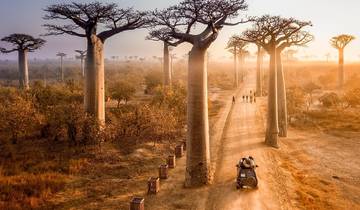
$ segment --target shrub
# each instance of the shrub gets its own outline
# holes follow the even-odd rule
[[[148,94],[152,94],[154,89],[162,84],[162,73],[159,71],[149,71],[145,76],[145,82],[146,88],[145,93]]]
[[[116,83],[111,87],[110,88],[110,93],[111,97],[117,101],[117,107],[119,108],[121,101],[125,101],[125,104],[132,98],[136,91],[135,86],[127,82],[121,81]]]
[[[343,98],[344,102],[350,107],[356,107],[360,105],[360,88],[355,88],[357,89],[351,89],[346,91]]]
[[[171,87],[157,87],[154,91],[154,95],[151,102],[152,105],[162,107],[166,109],[170,110],[179,123],[183,123],[185,121],[186,115],[186,109],[187,105],[186,96],[187,92],[184,86],[179,84],[176,84]]]
[[[39,127],[42,120],[42,116],[38,113],[31,100],[27,100],[26,93],[21,93],[15,89],[9,88],[1,88],[0,93],[0,99],[2,102],[0,105],[0,132],[4,134],[11,139],[14,144],[17,143],[17,139],[28,136],[34,133]]]
[[[333,106],[335,106],[339,104],[340,103],[340,99],[338,95],[337,94],[332,92],[333,93],[327,93],[323,95],[319,98],[320,103],[321,102],[324,107],[329,108]]]
[[[46,112],[46,123],[43,127],[42,132],[42,137],[47,138],[52,137],[55,142],[61,139],[67,139],[70,145],[85,145],[97,143],[98,140],[102,140],[100,139],[101,131],[100,126],[96,120],[91,116],[88,115],[84,110],[82,104],[78,103],[73,103],[69,104],[66,104],[54,106],[49,107]]]
[[[160,107],[144,104],[138,105],[130,105],[123,107],[119,109],[114,109],[109,116],[110,123],[106,126],[117,133],[113,134],[116,139],[121,139],[129,137],[133,138],[137,142],[133,142],[135,145],[139,140],[146,141],[152,141],[154,142],[172,138],[177,135],[177,131],[178,124],[177,120],[174,116],[170,110]]]
[[[304,111],[305,105],[305,95],[304,91],[300,88],[296,86],[292,87],[287,89],[287,106],[289,118],[290,122],[292,117],[295,117]]]
[[[77,92],[75,87],[68,87],[60,85],[54,85],[52,86],[46,86],[48,87],[41,86],[37,86],[31,89],[30,92],[32,95],[35,105],[41,112],[52,106],[55,106],[63,104],[67,104],[76,102],[78,103],[82,103],[83,101],[83,97],[82,92],[78,91]]]

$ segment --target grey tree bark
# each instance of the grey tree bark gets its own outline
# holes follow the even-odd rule
[[[277,51],[276,54],[277,74],[277,87],[278,107],[278,112],[279,132],[279,136],[282,137],[287,137],[287,130],[288,124],[287,117],[287,113],[286,92],[286,88],[284,74],[282,60],[281,55],[281,51]]]
[[[277,91],[277,82],[276,61],[276,51],[275,44],[271,45],[270,58],[269,78],[268,99],[268,111],[267,122],[266,137],[265,142],[269,145],[277,148],[278,146],[278,136],[279,132],[278,121],[278,112]]]
[[[235,45],[234,50],[234,87],[237,88],[239,87],[239,78],[238,63],[238,59],[237,61],[238,55],[237,48]]]
[[[187,157],[185,183],[186,186],[201,186],[210,182],[210,159],[209,136],[208,107],[207,76],[206,53],[206,49],[204,49],[194,46],[189,55],[188,85],[187,126],[187,145],[189,145],[187,151]]]
[[[63,56],[60,56],[60,81],[63,82],[64,82],[64,77],[63,62]]]
[[[82,56],[81,60],[81,64],[82,76],[85,77],[85,70],[84,63],[84,59]]]
[[[103,41],[95,35],[91,35],[87,41],[87,51],[85,81],[85,95],[84,99],[85,105],[85,110],[91,114],[99,120],[100,124],[105,124],[105,96],[104,73],[104,68]]]
[[[343,88],[344,84],[344,76],[345,78],[344,73],[344,49],[339,49],[339,62],[338,79],[338,86],[340,89]]]
[[[257,58],[256,75],[257,79],[256,80],[256,96],[261,98],[263,90],[262,89],[262,73],[261,68],[262,60],[261,47],[259,44],[257,47],[258,49],[257,54]]]
[[[239,64],[238,69],[239,79],[241,83],[244,82],[245,71],[244,64],[244,56],[242,52],[239,52],[238,55]]]
[[[170,61],[169,44],[165,42],[164,41],[163,65],[164,82],[164,86],[171,86],[172,80],[172,75],[170,67]]]
[[[28,51],[26,50],[19,50],[18,53],[18,57],[19,79],[19,85],[21,89],[29,89],[29,81],[28,64],[28,57],[27,55]]]

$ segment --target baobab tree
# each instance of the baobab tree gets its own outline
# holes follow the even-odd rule
[[[312,36],[308,33],[301,30],[307,26],[311,26],[311,22],[301,21],[291,18],[284,18],[277,16],[264,15],[263,17],[256,18],[252,28],[243,33],[243,39],[246,41],[252,42],[257,44],[264,48],[270,55],[269,83],[268,96],[268,110],[267,125],[266,138],[265,142],[271,146],[278,147],[278,135],[285,137],[287,134],[287,116],[285,82],[281,59],[281,52],[286,48],[295,45],[303,45],[312,40]]]
[[[256,73],[256,95],[257,97],[261,97],[263,94],[263,74],[262,70],[263,58],[265,53],[263,48],[262,48],[260,44],[257,44],[255,43],[257,47],[257,56]]]
[[[166,28],[161,28],[163,29],[154,30],[150,31],[149,35],[147,39],[155,41],[162,41],[163,43],[163,70],[164,80],[163,82],[164,86],[171,86],[172,82],[171,61],[169,46],[175,47],[182,43],[184,41],[174,39],[174,38],[168,35],[169,34]],[[167,14],[163,14],[169,11],[164,10],[163,13],[156,11],[158,12],[153,12],[153,17],[154,15],[157,19],[158,17],[155,16],[162,16]],[[152,22],[151,28],[156,27],[156,20],[155,22],[149,21]]]
[[[135,11],[131,8],[125,9],[119,8],[116,4],[112,4],[96,2],[88,3],[81,3],[71,2],[73,3],[56,4],[48,6],[45,10],[47,13],[43,18],[48,21],[69,21],[64,25],[58,25],[54,23],[45,24],[44,26],[48,31],[47,35],[61,35],[66,34],[79,37],[86,38],[87,42],[86,70],[85,77],[85,94],[84,105],[87,112],[96,117],[102,125],[105,121],[105,102],[104,67],[104,44],[106,40],[115,35],[125,31],[134,30],[144,26],[146,23],[146,13]],[[99,33],[98,29],[104,29]]]
[[[5,53],[9,53],[17,51],[18,53],[18,61],[19,81],[19,87],[22,89],[29,89],[29,84],[28,61],[28,52],[32,52],[40,48],[44,45],[46,41],[44,40],[39,38],[35,38],[29,35],[25,34],[12,34],[10,35],[5,37],[0,40],[6,42],[7,42],[14,46],[10,49],[0,48],[0,52]]]
[[[281,36],[288,37],[286,41],[282,42],[276,50],[277,75],[278,97],[278,105],[279,127],[279,137],[287,137],[288,117],[287,111],[286,92],[286,86],[281,54],[286,48],[294,46],[306,46],[306,44],[312,41],[314,37],[310,33],[306,31],[300,29],[305,27],[310,25],[305,25],[305,21],[303,26],[297,25],[297,23],[293,25],[293,29],[299,29],[297,32],[293,33],[288,31],[290,30],[285,28]],[[287,33],[292,33],[291,35]],[[311,24],[310,22],[307,23]],[[293,20],[296,21],[298,20]]]
[[[344,71],[344,50],[347,45],[352,41],[356,38],[355,37],[351,35],[343,34],[332,38],[330,41],[331,45],[338,50],[339,54],[339,61],[338,80],[338,87],[341,89],[343,87],[344,83],[344,76],[345,78]]]
[[[177,40],[183,41],[193,45],[189,54],[188,71],[187,121],[187,144],[189,147],[187,155],[185,186],[197,186],[209,183],[211,179],[210,164],[209,135],[208,110],[207,71],[207,50],[210,46],[217,38],[220,31],[224,26],[241,24],[244,20],[236,23],[229,23],[228,20],[237,17],[240,11],[246,10],[247,6],[244,0],[183,0],[178,5],[170,7],[161,11],[155,10],[153,13],[153,20],[159,29],[163,28],[167,33],[167,35]],[[196,24],[196,30],[193,29]]]
[[[63,60],[65,56],[66,58],[66,54],[61,52],[60,52],[55,55],[59,57],[60,57],[60,66],[59,77],[59,81],[64,82],[64,75],[63,64]]]
[[[76,51],[79,55],[76,56],[76,59],[79,59],[81,63],[81,68],[83,78],[85,76],[85,72],[84,61],[86,57],[86,52],[88,51],[84,50],[75,50],[75,53]]]
[[[227,49],[234,55],[234,87],[237,88],[239,87],[239,76],[238,59],[238,57],[241,61],[243,57],[243,53],[242,52],[244,51],[248,44],[249,43],[244,41],[237,35],[233,35],[229,40],[227,45]]]
[[[250,51],[249,51],[244,48],[245,49],[240,49],[238,53],[239,66],[242,67],[240,71],[239,72],[240,76],[239,77],[241,82],[244,82],[245,74],[246,76],[245,72],[246,74],[245,67],[246,59],[250,57],[251,57],[251,55]]]

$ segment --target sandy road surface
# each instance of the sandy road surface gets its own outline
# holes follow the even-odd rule
[[[249,209],[253,210],[260,209],[288,209],[286,203],[289,203],[284,199],[288,198],[285,186],[283,186],[281,174],[273,155],[274,149],[267,147],[264,143],[264,114],[260,112],[257,104],[253,103],[247,103],[242,101],[242,95],[249,94],[251,90],[255,90],[255,79],[254,75],[249,75],[243,89],[237,97],[237,101],[232,110],[225,133],[222,146],[220,153],[220,158],[217,163],[217,169],[215,173],[215,179],[208,196],[206,209],[222,210]],[[257,173],[259,181],[259,185],[258,189],[236,190],[235,180],[236,178],[236,165],[240,158],[249,155],[253,156],[259,166]]]
[[[178,166],[172,173],[172,177],[161,184],[161,191],[158,195],[147,197],[146,209],[157,210],[171,209],[184,210],[283,210],[287,209],[306,210],[310,209],[323,210],[329,210],[360,209],[360,187],[359,176],[360,172],[359,145],[360,133],[355,133],[353,137],[345,138],[330,136],[318,131],[308,131],[302,132],[290,128],[288,138],[283,138],[279,140],[280,149],[274,149],[264,144],[266,112],[266,98],[259,98],[256,104],[247,103],[242,101],[242,95],[246,94],[255,89],[255,75],[250,75],[238,95],[236,104],[232,108],[231,113],[225,112],[221,113],[222,116],[228,116],[222,137],[211,146],[213,164],[216,165],[215,176],[213,184],[205,187],[192,189],[184,188],[183,184],[185,165],[185,159],[179,160]],[[259,183],[258,189],[247,189],[237,190],[235,182],[236,176],[236,165],[240,158],[249,155],[253,156],[259,166],[257,172]],[[220,100],[230,101],[230,97],[224,97]],[[214,127],[213,130],[219,131],[223,127]],[[347,160],[345,168],[343,160]]]

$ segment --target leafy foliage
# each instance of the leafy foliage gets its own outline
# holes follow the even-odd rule
[[[177,120],[179,122],[185,122],[186,110],[187,103],[186,100],[186,91],[185,87],[179,84],[174,84],[173,87],[163,87],[159,86],[155,89],[153,98],[151,103],[155,106],[158,107],[162,107],[166,109],[170,110]]]
[[[145,82],[146,88],[145,93],[150,94],[152,93],[154,89],[162,84],[162,73],[159,71],[151,71],[146,74],[148,75],[145,75]]]
[[[126,104],[131,98],[135,94],[136,90],[135,86],[130,83],[123,81],[119,81],[121,82],[116,82],[111,88],[110,86],[111,97],[116,100],[117,100],[118,104],[118,108],[120,106],[120,102],[124,100]]]
[[[340,102],[340,98],[337,94],[332,92],[333,93],[327,93],[323,95],[319,98],[319,100],[322,104],[324,107],[328,108],[338,105]]]
[[[11,139],[13,143],[16,143],[18,139],[23,138],[35,132],[37,128],[39,128],[42,118],[38,111],[36,110],[34,105],[30,99],[28,98],[26,94],[23,94],[16,90],[11,88],[2,88],[0,91],[0,98],[2,102],[0,105],[0,132],[4,134]]]
[[[305,103],[305,94],[302,88],[295,86],[294,87],[288,88],[287,91],[287,104],[288,114],[290,119],[297,116],[303,112],[304,111]]]

